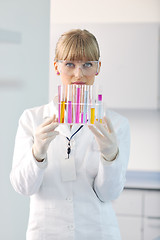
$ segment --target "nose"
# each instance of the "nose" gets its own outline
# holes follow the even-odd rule
[[[83,77],[83,73],[81,68],[77,66],[74,72],[74,74],[76,78],[77,79],[81,79]]]

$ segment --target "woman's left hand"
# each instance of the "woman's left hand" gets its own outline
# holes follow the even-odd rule
[[[96,121],[94,125],[90,125],[88,126],[95,136],[97,142],[99,146],[100,151],[105,160],[112,161],[116,158],[117,155],[119,150],[118,149],[116,136],[113,126],[109,118],[104,117],[103,119],[103,123],[100,123]]]

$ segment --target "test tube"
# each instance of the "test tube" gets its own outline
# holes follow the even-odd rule
[[[66,91],[65,93],[66,88],[65,87],[67,86],[63,85],[61,87],[61,104],[60,119],[60,123],[64,123],[65,108],[65,97]]]
[[[81,88],[78,84],[76,91],[77,89],[76,94],[76,123],[79,123],[80,111],[80,100],[81,92]]]
[[[67,105],[68,115],[67,113],[68,117],[68,123],[72,123],[72,85],[68,85],[67,99],[68,107]]]
[[[88,101],[89,94],[88,93],[89,89],[88,91],[89,86],[85,85],[84,88],[84,103],[83,118],[83,123],[86,123],[87,121],[87,115]]]
[[[93,124],[94,124],[95,120],[95,103],[93,98],[92,100],[90,112],[90,123]]]
[[[61,85],[59,85],[58,88],[58,122],[60,123],[61,109]]]
[[[101,124],[102,122],[103,115],[103,111],[102,98],[102,94],[98,94],[98,120]]]
[[[94,92],[93,85],[89,85],[89,93],[88,108],[88,116],[89,120],[88,122],[92,124],[94,124],[94,120],[93,120],[95,117],[95,107]]]
[[[81,119],[81,123],[83,123],[83,118],[84,104],[84,85],[81,86],[81,91],[80,104],[80,109]]]
[[[72,85],[72,123],[75,123],[76,115],[76,85]]]

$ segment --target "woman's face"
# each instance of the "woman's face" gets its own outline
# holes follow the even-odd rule
[[[93,85],[95,78],[95,77],[100,71],[101,62],[95,61],[86,61],[84,58],[83,61],[68,61],[66,60],[62,61],[54,62],[55,72],[56,70],[57,75],[60,75],[62,84],[67,85],[75,84],[84,85]]]

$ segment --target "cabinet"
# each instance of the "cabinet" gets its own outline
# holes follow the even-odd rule
[[[149,191],[144,189],[143,190],[125,189],[117,200],[113,201],[113,207],[116,213],[119,225],[122,238],[122,240],[156,240],[160,239],[160,191],[152,191],[154,190]]]
[[[127,216],[118,216],[118,221],[121,234],[122,240],[141,240],[142,238],[142,226],[141,217]]]
[[[142,239],[147,240],[159,240],[160,238],[160,218],[158,219],[157,220],[154,216],[153,218],[144,218],[144,238]]]
[[[143,196],[143,192],[138,190],[124,190],[119,198],[113,202],[113,206],[117,215],[118,222],[122,238],[122,240],[141,240],[142,238],[142,233],[143,229],[142,222],[142,206]]]
[[[149,240],[153,239],[156,240],[160,239],[160,192],[158,192],[150,191],[152,192],[146,191],[145,195],[144,204],[144,240]]]

